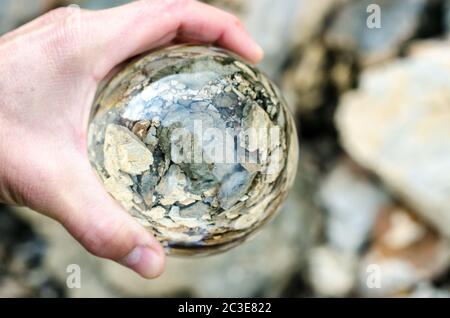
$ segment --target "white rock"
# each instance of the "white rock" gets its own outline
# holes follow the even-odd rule
[[[131,175],[137,175],[149,169],[149,168],[153,163],[153,155],[143,142],[129,130],[125,127],[113,124],[109,124],[106,129],[104,147],[105,167],[111,175],[115,175],[119,169],[120,170]]]
[[[161,219],[166,215],[166,211],[163,207],[159,206],[157,206],[147,211],[143,211],[142,214],[149,217],[152,220],[157,220]]]
[[[380,178],[443,233],[450,237],[450,80],[450,45],[448,41],[423,47],[408,58],[396,61],[384,66],[367,70],[363,74],[360,88],[345,95],[338,109],[336,120],[342,143],[350,155],[359,163],[377,173]]]
[[[106,189],[114,198],[120,202],[124,208],[128,210],[129,209],[134,205],[132,201],[133,201],[133,196],[134,196],[133,192],[130,187],[125,184],[118,182],[115,178],[111,177],[104,181],[104,184]]]
[[[355,260],[352,256],[339,253],[331,248],[322,245],[311,250],[309,258],[309,280],[315,292],[320,296],[337,297],[343,297],[349,294],[353,288],[356,280],[354,268],[355,264]]]

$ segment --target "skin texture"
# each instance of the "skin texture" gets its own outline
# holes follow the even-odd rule
[[[157,277],[163,272],[165,261],[164,251],[160,244],[113,200],[100,183],[89,164],[86,147],[87,127],[91,105],[99,82],[112,72],[117,65],[131,57],[143,52],[181,40],[216,44],[236,52],[252,63],[257,63],[262,57],[262,51],[244,30],[237,18],[230,14],[199,2],[186,0],[142,0],[120,7],[99,11],[87,11],[71,8],[64,8],[53,11],[1,37],[0,44],[0,202],[27,206],[58,221],[92,254],[119,262],[147,278]]]

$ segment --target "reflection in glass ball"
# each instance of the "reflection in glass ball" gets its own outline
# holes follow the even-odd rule
[[[161,241],[171,253],[188,255],[220,252],[239,244],[278,211],[294,179],[298,156],[297,137],[293,120],[276,88],[263,74],[234,55],[222,49],[203,46],[183,45],[160,50],[138,59],[119,73],[100,90],[94,105],[89,129],[88,148],[90,161],[109,193],[132,215]]]

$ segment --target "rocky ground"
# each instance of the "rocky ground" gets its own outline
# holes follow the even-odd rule
[[[300,138],[300,158],[296,184],[281,214],[251,241],[225,254],[206,258],[182,259],[170,258],[166,273],[155,281],[145,281],[117,265],[90,256],[56,223],[25,209],[0,208],[0,296],[59,297],[97,296],[102,297],[133,296],[213,296],[375,297],[450,297],[450,291],[450,110],[450,0],[331,0],[327,1],[305,0],[208,0],[239,15],[267,53],[261,68],[279,84],[297,120]],[[76,3],[88,8],[100,8],[113,2],[104,0],[54,1],[3,0],[0,4],[0,34],[55,6]],[[68,264],[78,264],[82,272],[82,289],[68,289],[65,284]],[[374,2],[381,7],[381,29],[367,28],[367,7]],[[114,1],[117,5],[127,1]]]

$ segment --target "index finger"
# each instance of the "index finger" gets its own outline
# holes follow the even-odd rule
[[[90,49],[92,56],[102,57],[97,68],[96,74],[100,77],[104,76],[116,65],[132,56],[171,42],[177,36],[203,43],[216,43],[223,47],[233,51],[251,62],[256,63],[262,58],[262,50],[244,29],[238,19],[229,13],[199,2],[190,0],[166,0],[162,1],[142,0],[121,7],[95,12],[89,12],[88,22],[86,30],[87,37],[84,46]]]

